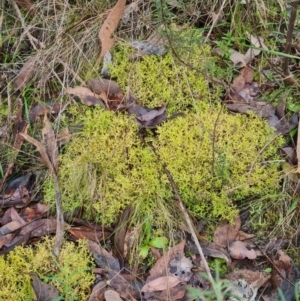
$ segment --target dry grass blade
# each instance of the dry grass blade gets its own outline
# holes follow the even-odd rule
[[[58,151],[57,142],[55,136],[55,134],[47,117],[47,113],[44,116],[44,127],[42,130],[43,142],[45,146],[45,149],[49,159],[51,162],[55,173],[57,173],[58,165]]]
[[[296,173],[300,173],[300,121],[298,124],[298,130],[297,143],[296,152],[297,154],[298,164],[297,168]]]
[[[115,40],[112,36],[113,33],[117,27],[122,16],[124,11],[125,7],[126,0],[119,0],[116,4],[112,9],[104,22],[101,27],[98,35],[101,42],[101,52],[98,61],[98,63],[111,48],[114,44]]]

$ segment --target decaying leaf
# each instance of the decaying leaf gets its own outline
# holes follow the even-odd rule
[[[78,97],[82,103],[88,106],[94,106],[98,105],[102,107],[104,106],[100,99],[98,99],[96,95],[90,89],[85,87],[81,87],[77,86],[78,87],[70,88],[70,87],[66,89],[66,93],[72,95],[74,95]]]
[[[116,291],[110,290],[106,290],[104,294],[105,300],[108,301],[122,301],[122,300],[120,296]]]
[[[144,285],[141,291],[142,292],[146,293],[147,292],[152,292],[161,291],[169,289],[171,289],[181,282],[182,281],[177,278],[172,276],[162,276],[164,277],[155,278],[157,279],[151,281]]]
[[[92,290],[92,292],[90,296],[88,301],[96,301],[103,300],[103,296],[107,286],[106,281],[101,281],[95,285]]]
[[[86,239],[97,242],[100,242],[107,238],[106,235],[108,233],[103,232],[100,230],[93,229],[92,227],[84,226],[80,226],[78,227],[73,227],[67,230],[72,234],[72,235],[78,239]]]
[[[101,52],[99,58],[100,61],[104,56],[111,48],[114,44],[115,40],[112,36],[114,32],[117,27],[122,16],[125,8],[126,0],[118,0],[118,1],[109,13],[106,19],[102,25],[99,32],[99,38],[101,42]]]
[[[30,121],[30,122],[34,122],[38,121],[39,117],[38,119],[39,116],[43,116],[48,113],[55,114],[57,114],[65,109],[65,105],[60,102],[49,102],[51,103],[39,104],[35,105],[37,106],[32,107],[29,113]]]
[[[110,269],[119,272],[120,270],[120,264],[118,260],[110,253],[103,248],[98,244],[94,242],[89,240],[88,244],[89,248],[89,249],[92,253],[94,258],[97,265],[98,266],[105,269]]]
[[[225,249],[214,243],[208,242],[201,242],[201,247],[203,252],[205,256],[207,256],[215,258],[220,258],[224,259],[229,265],[231,263],[231,259],[229,255]],[[195,254],[199,254],[198,250],[194,243],[193,243],[190,241],[188,241],[187,244],[186,249],[191,252]]]
[[[22,68],[15,79],[14,83],[15,85],[16,90],[18,90],[22,91],[28,82],[32,79],[35,74],[36,67],[35,65],[36,59],[37,61],[36,57],[29,57],[25,62]]]
[[[228,249],[229,253],[232,258],[240,260],[241,259],[247,258],[250,259],[254,259],[257,257],[256,253],[254,249],[248,249],[246,244],[244,242],[240,241],[234,241],[229,245]]]
[[[113,271],[114,270],[109,270],[108,279],[109,277],[109,285],[120,294],[121,297],[127,299],[136,298],[136,299],[140,297],[140,294],[138,290],[134,287],[117,272]]]
[[[51,285],[45,283],[41,281],[36,273],[31,272],[30,274],[32,278],[32,286],[34,290],[36,296],[36,300],[39,301],[53,301],[58,299],[59,297],[59,293],[58,289]]]
[[[31,237],[41,237],[45,235],[54,233],[56,232],[57,222],[55,219],[41,219],[29,223],[22,228],[20,232],[20,234],[25,236],[26,235],[30,234]]]
[[[184,256],[183,258],[176,257],[171,260],[169,266],[170,266],[169,271],[169,275],[170,275],[178,279],[183,282],[188,282],[192,276],[192,272],[191,270],[193,266],[193,265],[190,259]]]
[[[31,0],[12,0],[14,1],[23,9],[26,11],[29,11],[31,9],[34,4],[35,3]]]
[[[166,276],[168,275],[169,265],[170,261],[175,257],[182,258],[185,256],[184,253],[185,239],[178,244],[171,248],[159,259],[157,261],[150,271],[150,274],[147,279],[146,283],[147,283],[155,279],[161,277]]]
[[[240,229],[241,225],[241,220],[239,216],[237,216],[234,221],[234,225],[230,225],[227,221],[223,221],[220,226],[217,227],[214,234],[213,242],[222,247],[225,248],[233,241],[234,241]]]

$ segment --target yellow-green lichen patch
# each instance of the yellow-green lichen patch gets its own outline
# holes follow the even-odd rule
[[[56,287],[59,291],[64,300],[88,300],[91,291],[90,289],[94,281],[94,277],[91,270],[94,266],[92,257],[88,250],[86,241],[79,241],[77,245],[71,242],[65,242],[58,259],[55,259],[51,252],[53,248],[53,239],[46,238],[44,242],[38,244],[34,247],[17,247],[6,256],[0,256],[0,300],[33,300],[34,296],[34,292],[31,285],[31,279],[30,272],[34,272],[38,274],[40,279],[45,282]]]

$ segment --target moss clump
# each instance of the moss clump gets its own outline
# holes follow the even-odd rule
[[[51,253],[53,246],[53,239],[46,238],[44,242],[38,244],[34,247],[17,247],[5,257],[3,256],[0,257],[0,300],[34,300],[34,292],[31,283],[31,279],[30,272],[34,272],[38,274],[41,280],[56,287],[59,291],[64,300],[87,300],[90,294],[90,288],[94,281],[94,277],[90,270],[94,267],[92,257],[88,251],[87,245],[85,241],[79,241],[77,245],[70,242],[65,242],[57,261]]]
[[[111,75],[118,78],[118,84],[125,92],[128,86],[139,104],[152,107],[161,106],[164,102],[168,109],[169,114],[189,108],[191,110],[194,101],[205,100],[214,100],[218,93],[214,96],[210,94],[207,82],[202,75],[206,73],[206,67],[208,60],[214,61],[210,56],[211,51],[209,47],[200,48],[198,44],[184,52],[179,51],[181,62],[174,58],[170,52],[163,57],[149,56],[143,57],[141,61],[131,62],[128,58],[131,49],[123,48],[114,55],[114,63],[110,68]]]
[[[150,215],[158,227],[165,227],[166,222],[176,220],[178,216],[174,202],[171,188],[163,169],[162,162],[169,168],[178,186],[184,202],[190,211],[198,218],[226,218],[232,220],[237,212],[235,203],[248,197],[254,197],[274,192],[278,187],[279,176],[276,149],[283,142],[265,122],[252,115],[232,115],[224,110],[217,104],[218,92],[212,95],[205,79],[199,71],[205,69],[205,61],[210,52],[208,48],[201,49],[195,44],[181,59],[197,67],[193,69],[175,60],[170,53],[162,57],[147,56],[136,62],[130,62],[127,57],[128,48],[123,48],[114,55],[114,63],[111,67],[112,75],[118,77],[117,83],[125,90],[128,85],[139,103],[148,106],[154,106],[166,103],[168,112],[185,111],[185,116],[170,120],[158,128],[156,136],[147,137],[156,148],[160,158],[157,158],[150,147],[142,143],[137,134],[138,129],[132,117],[96,109],[92,110],[88,109],[82,119],[84,130],[73,139],[60,159],[59,179],[63,196],[64,211],[68,211],[80,206],[85,208],[85,218],[91,219],[107,224],[114,223],[127,204],[133,204],[135,211],[135,221]],[[54,203],[53,187],[50,180],[45,187],[45,200]]]
[[[60,175],[61,188],[63,192],[63,204],[65,212],[79,206],[84,206],[87,217],[108,224],[115,222],[119,214],[127,204],[133,204],[136,212],[141,216],[152,215],[155,222],[163,225],[168,211],[170,216],[175,213],[168,209],[174,206],[171,189],[162,167],[162,163],[166,164],[178,185],[182,197],[189,210],[198,218],[222,218],[233,219],[237,212],[235,203],[248,197],[272,194],[278,187],[279,175],[276,150],[282,141],[266,123],[254,116],[232,115],[223,110],[219,115],[219,109],[202,103],[196,107],[196,112],[167,122],[158,128],[158,136],[149,138],[158,151],[159,159],[148,146],[143,145],[137,134],[137,127],[132,119],[125,115],[116,115],[111,112],[100,110],[88,111],[84,120],[85,128],[81,134],[74,138],[61,158]],[[45,198],[54,202],[52,187],[48,187]]]

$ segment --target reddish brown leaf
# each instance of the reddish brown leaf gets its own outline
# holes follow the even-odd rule
[[[250,234],[243,232],[245,231],[240,230],[239,232],[238,230],[238,233],[236,237],[236,240],[240,240],[241,241],[253,238],[254,236],[255,238],[255,234]]]
[[[99,38],[101,42],[101,52],[99,58],[100,61],[104,56],[111,48],[114,44],[115,40],[112,36],[119,23],[125,8],[126,0],[118,0],[118,1],[109,13],[106,19],[102,25],[99,32]]]
[[[116,290],[120,295],[122,297],[130,300],[132,297],[137,299],[138,298],[140,297],[140,294],[135,287],[131,286],[118,272],[111,270],[109,270],[108,279],[109,277],[109,282],[110,286]]]
[[[105,291],[107,286],[106,281],[102,281],[98,283],[93,287],[92,292],[90,296],[88,301],[98,301],[103,300],[103,295]]]
[[[230,225],[227,221],[223,221],[220,226],[217,227],[214,234],[213,242],[222,247],[225,248],[229,245],[228,244],[235,240],[237,234],[239,230],[241,225],[241,221],[239,216],[237,216],[234,221],[234,225]]]
[[[56,231],[56,229],[57,223],[55,219],[40,219],[42,220],[37,220],[27,224],[28,225],[24,226],[20,232],[20,235],[25,235],[30,234],[31,237],[40,237],[47,234],[55,233]]]
[[[245,83],[251,84],[253,81],[253,69],[247,66],[245,67],[241,70],[241,74],[244,78],[245,79]]]
[[[87,239],[95,242],[99,242],[105,239],[105,233],[99,230],[96,230],[92,228],[85,226],[81,226],[77,227],[73,227],[67,230],[77,238],[80,239]]]
[[[14,233],[9,233],[11,234],[4,235],[0,235],[0,249],[5,245],[9,244],[9,242],[10,244],[15,235]]]
[[[35,73],[36,65],[35,67],[36,58],[34,57],[29,57],[25,62],[22,68],[15,79],[14,83],[15,83],[16,90],[18,90],[22,91],[27,84],[33,77]]]
[[[65,107],[62,103],[58,102],[52,102],[50,103],[46,103],[45,105],[41,104],[35,105],[37,106],[32,107],[29,113],[30,118],[30,122],[35,122],[37,121],[39,116],[42,116],[48,113],[55,114],[57,114],[62,111]]]
[[[244,87],[246,83],[244,76],[241,74],[234,79],[232,84],[231,87],[236,93],[239,93]]]
[[[28,222],[30,222],[36,219],[38,219],[50,209],[50,205],[46,204],[37,203],[37,204],[25,208],[21,213],[22,218]]]
[[[164,277],[155,278],[157,279],[151,281],[144,285],[141,291],[142,292],[149,292],[162,291],[167,289],[171,289],[181,282],[178,278],[171,276],[162,276]]]
[[[21,8],[27,11],[30,10],[30,9],[33,5],[34,3],[30,0],[14,0]]]

